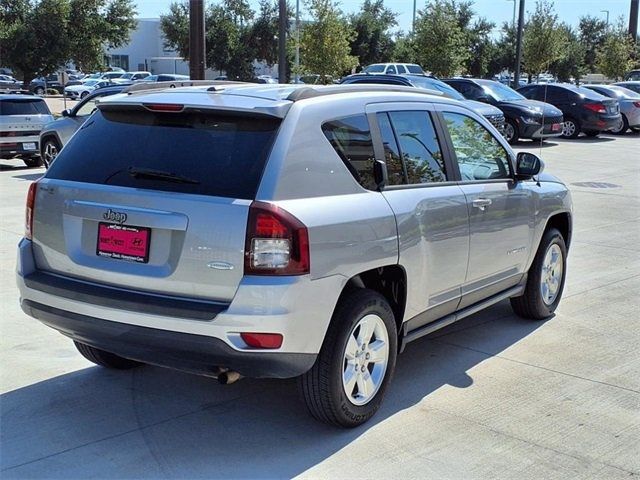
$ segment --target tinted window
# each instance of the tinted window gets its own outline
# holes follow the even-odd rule
[[[150,112],[97,112],[80,130],[65,147],[47,173],[47,177],[82,182],[236,198],[252,199],[255,195],[270,148],[280,122],[276,119],[235,117],[200,113],[177,113],[154,114]],[[180,183],[137,174],[135,170],[150,170],[169,173],[193,181]]]
[[[395,66],[392,65],[388,67],[386,71],[387,74],[396,74],[397,72]]]
[[[482,180],[498,178],[506,178],[510,177],[509,160],[507,152],[491,133],[473,118],[458,113],[445,112],[443,115],[451,137],[462,180]]]
[[[407,72],[406,68],[402,65],[398,64],[397,66],[396,64],[396,69],[398,74],[402,74],[407,73]]]
[[[0,101],[0,115],[30,115],[45,114],[49,116],[50,112],[45,102],[41,99],[25,100],[10,100],[6,99]]]
[[[387,113],[379,113],[377,116],[379,126],[384,149],[385,160],[388,176],[387,185],[398,185],[406,183],[404,170],[397,142]]]
[[[369,125],[365,115],[356,115],[325,123],[322,127],[324,134],[356,180],[366,189],[375,190],[377,186],[374,177],[373,167],[375,159]]]
[[[385,65],[383,64],[374,64],[365,68],[363,71],[367,73],[383,73],[385,70]]]
[[[446,181],[446,173],[443,158],[435,131],[429,113],[424,111],[406,111],[404,112],[389,112],[390,117],[400,148],[401,157],[403,161],[408,183],[413,184],[440,182]]]
[[[443,92],[447,97],[459,100],[465,100],[464,96],[454,88],[447,84],[438,80],[425,77],[410,77],[410,80],[413,85],[420,88],[431,89],[437,90]]]
[[[408,68],[409,73],[416,74],[420,74],[424,73],[421,67],[417,65],[407,65],[407,70]]]

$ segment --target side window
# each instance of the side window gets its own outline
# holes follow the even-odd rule
[[[387,185],[400,185],[406,183],[404,169],[396,139],[387,113],[378,113],[377,118],[379,126],[384,149],[385,160],[387,171]]]
[[[376,190],[377,186],[375,180],[373,167],[375,159],[367,117],[363,114],[343,118],[323,124],[322,128],[323,132],[348,169],[361,186],[369,190]]]
[[[75,115],[76,117],[87,116],[91,114],[96,108],[96,104],[99,98],[100,97],[95,97],[89,100],[76,111]]]
[[[397,138],[408,184],[415,184],[441,182],[447,181],[444,160],[430,115],[425,111],[401,111],[388,113]]]
[[[402,65],[398,64],[397,66],[396,64],[397,73],[399,74],[403,74],[407,73],[406,68]]]
[[[451,112],[444,112],[443,115],[450,134],[461,175],[463,181],[483,180],[510,177],[509,157],[507,152],[493,135],[474,119],[465,115]]]
[[[387,74],[395,74],[397,73],[396,69],[394,65],[389,65],[386,71]]]

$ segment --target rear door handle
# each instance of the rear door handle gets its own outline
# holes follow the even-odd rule
[[[472,201],[473,208],[474,207],[478,208],[482,211],[484,211],[486,207],[492,204],[492,200],[487,198],[477,198]]]

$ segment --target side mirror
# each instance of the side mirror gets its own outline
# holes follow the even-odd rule
[[[477,97],[476,101],[482,102],[485,103],[491,103],[491,100],[489,96],[485,95],[481,95]]]
[[[64,117],[69,117],[71,112],[70,111],[69,109],[66,109],[62,111],[61,114]]]
[[[522,180],[530,179],[542,172],[544,168],[544,164],[542,160],[534,154],[526,152],[520,152],[517,154],[516,169],[516,178]]]

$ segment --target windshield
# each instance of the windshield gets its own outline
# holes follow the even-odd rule
[[[478,82],[482,87],[485,93],[490,96],[497,101],[507,101],[522,100],[526,98],[511,88],[507,86],[497,82]]]
[[[385,65],[383,64],[374,64],[367,67],[363,70],[363,72],[368,73],[383,73],[385,70]]]
[[[89,80],[84,83],[85,86],[93,86],[100,82],[98,81],[100,80]]]
[[[132,73],[127,73],[125,74],[120,76],[119,78],[124,79],[130,79],[132,78],[134,74]]]
[[[452,87],[440,81],[434,79],[414,77],[410,77],[409,79],[413,85],[419,88],[434,89],[443,92],[447,97],[452,98],[458,100],[465,100],[464,96]]]
[[[610,85],[606,88],[614,92],[617,97],[624,98],[640,98],[640,94],[634,91],[624,87],[612,85]]]
[[[154,113],[143,111],[97,111],[73,137],[57,157],[46,177],[80,182],[234,198],[254,199],[272,143],[280,123],[279,119],[264,117],[229,116],[211,113]],[[185,179],[197,179],[197,182],[181,181]],[[175,181],[166,181],[169,174]]]
[[[41,99],[27,100],[11,100],[5,99],[0,101],[0,115],[35,115],[42,114],[49,115],[50,112],[45,102]]]

